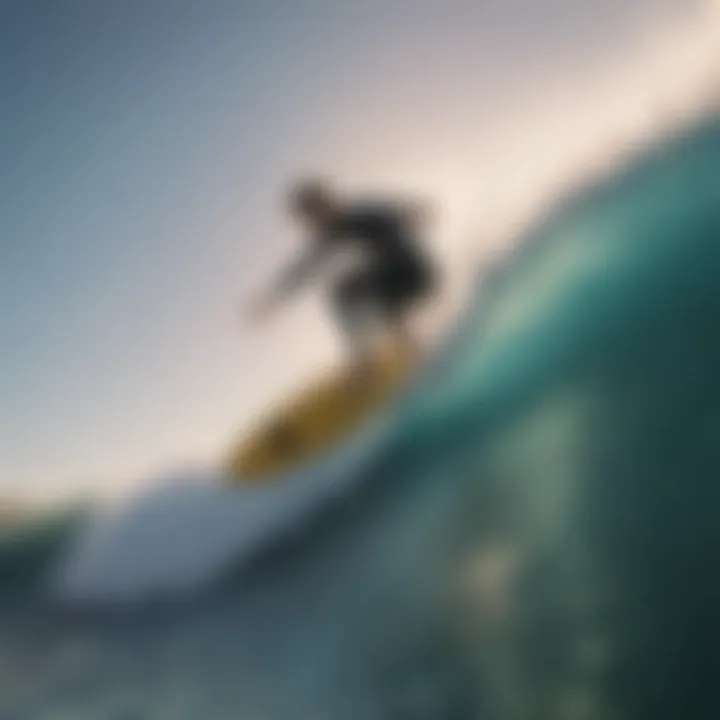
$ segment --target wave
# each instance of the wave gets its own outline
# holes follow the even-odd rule
[[[62,599],[122,602],[142,600],[152,596],[181,596],[199,592],[230,572],[238,572],[269,543],[290,532],[326,507],[329,499],[337,499],[358,488],[344,504],[358,524],[366,521],[361,499],[376,492],[384,498],[395,488],[422,486],[421,477],[433,484],[448,476],[467,477],[507,419],[559,381],[605,356],[656,315],[658,304],[676,301],[678,293],[697,292],[715,277],[709,269],[717,267],[716,247],[701,233],[677,232],[679,225],[689,228],[706,216],[716,200],[708,149],[717,145],[717,122],[713,120],[647,155],[610,182],[587,188],[553,210],[518,244],[518,251],[477,288],[475,298],[437,359],[410,396],[396,408],[393,423],[383,428],[383,442],[362,453],[362,468],[339,462],[323,473],[300,476],[280,485],[248,492],[225,488],[216,470],[181,473],[152,484],[151,489],[125,505],[102,514],[91,523],[65,561],[55,588]]]
[[[259,717],[327,716],[348,717],[621,717],[636,718],[715,717],[713,676],[720,591],[715,568],[720,536],[718,512],[720,317],[720,118],[712,120],[654,149],[614,178],[570,198],[527,233],[516,253],[484,283],[422,383],[404,400],[354,473],[342,474],[342,462],[318,485],[296,483],[256,493],[222,489],[213,471],[184,472],[122,506],[94,516],[73,544],[76,596],[144,599],[154,577],[172,597],[214,589],[179,611],[78,626],[27,621],[2,663],[27,678],[26,649],[34,643],[35,662],[66,666],[65,642],[81,657],[83,687],[96,682],[102,696],[163,686],[172,667],[172,697],[203,716],[225,699],[229,716],[241,709]],[[264,547],[311,516],[307,531],[281,544],[272,564]],[[251,578],[245,573],[250,547],[264,572]],[[44,544],[52,556],[62,542]]]

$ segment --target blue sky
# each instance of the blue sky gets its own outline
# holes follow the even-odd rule
[[[238,305],[294,248],[295,234],[282,215],[281,193],[296,172],[326,171],[352,188],[430,193],[448,210],[438,254],[452,256],[465,229],[507,206],[543,138],[543,107],[583,112],[584,82],[617,76],[619,58],[632,62],[654,30],[673,20],[675,2],[559,0],[473,3],[447,0],[289,0],[276,2],[213,0],[5,0],[0,15],[0,494],[54,494],[115,486],[179,461],[217,457],[248,418],[338,351],[333,331],[324,320],[321,296],[310,294],[265,334],[251,336],[238,319]]]

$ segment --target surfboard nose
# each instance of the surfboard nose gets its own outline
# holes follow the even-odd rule
[[[266,420],[259,422],[251,432],[241,439],[230,455],[228,470],[234,481],[240,485],[265,481],[280,474],[292,471],[318,459],[324,454],[350,437],[392,401],[410,376],[415,365],[412,359],[399,353],[383,353],[377,357],[367,378],[359,379],[355,367],[344,365],[324,375],[293,396],[282,407],[270,412]]]

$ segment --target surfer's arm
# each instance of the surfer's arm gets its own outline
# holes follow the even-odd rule
[[[310,281],[326,257],[328,249],[328,243],[316,240],[311,247],[283,270],[270,286],[269,296],[277,302],[287,299],[293,295]]]
[[[302,286],[308,282],[327,255],[328,247],[327,243],[321,242],[315,242],[309,249],[283,270],[271,284],[265,292],[255,299],[250,308],[250,317],[255,320],[261,320],[272,314],[275,309],[299,290]]]

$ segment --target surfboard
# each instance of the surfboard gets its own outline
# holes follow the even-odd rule
[[[394,399],[411,376],[415,364],[410,358],[399,353],[388,352],[379,355],[374,361],[371,371],[359,379],[355,370],[348,366],[342,366],[318,378],[278,407],[273,409],[250,430],[234,447],[227,462],[227,468],[234,484],[246,484],[261,483],[306,466],[318,460],[326,453],[348,439],[377,413]]]

